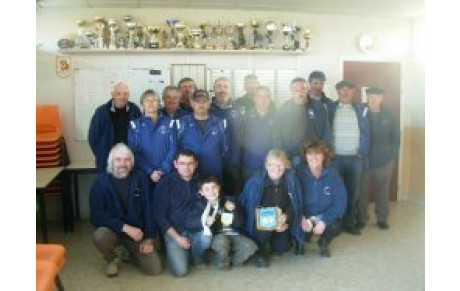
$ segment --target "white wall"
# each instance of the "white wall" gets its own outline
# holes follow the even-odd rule
[[[76,66],[105,66],[109,67],[144,66],[152,66],[164,63],[204,63],[211,68],[232,68],[239,69],[252,68],[256,69],[271,68],[295,68],[300,76],[307,77],[312,70],[319,69],[327,74],[326,92],[336,100],[334,85],[341,77],[341,61],[346,60],[399,61],[403,64],[403,93],[402,108],[406,116],[417,116],[417,112],[424,111],[424,106],[417,102],[418,95],[405,90],[410,87],[408,83],[414,82],[413,72],[416,68],[410,65],[411,58],[411,22],[407,20],[385,18],[330,15],[316,15],[310,14],[220,10],[164,9],[136,9],[37,9],[37,104],[52,103],[60,104],[64,134],[68,144],[71,159],[90,159],[92,155],[86,142],[74,140],[73,128],[74,124],[73,78],[61,78],[56,75],[55,60],[58,39],[71,36],[77,29],[75,19],[91,19],[97,15],[120,20],[125,15],[133,15],[137,21],[146,25],[165,25],[165,19],[175,17],[190,25],[195,25],[209,21],[216,22],[218,18],[223,24],[243,21],[247,23],[252,19],[258,19],[262,21],[273,20],[277,22],[295,22],[302,27],[310,27],[312,32],[311,47],[307,54],[292,56],[269,56],[233,54],[208,56],[204,54],[192,55],[168,54],[137,55],[128,57],[91,55],[92,56],[71,55]],[[376,40],[376,49],[365,55],[358,50],[357,37],[364,32],[372,35]],[[90,176],[85,176],[80,186],[83,212],[87,212],[87,191],[92,180]],[[403,123],[408,124],[412,122],[411,118],[403,118]]]

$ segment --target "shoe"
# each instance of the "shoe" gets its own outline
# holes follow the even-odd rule
[[[318,241],[319,251],[320,256],[325,257],[329,257],[331,256],[330,252],[328,248],[328,244],[322,240],[321,239]]]
[[[344,225],[343,230],[346,232],[353,235],[361,235],[361,233],[360,229],[359,229],[355,226],[345,226]]]
[[[304,250],[304,246],[303,244],[299,244],[297,242],[294,248],[294,251],[295,255],[304,255],[305,251]]]
[[[119,258],[124,262],[130,262],[130,254],[126,248],[122,245],[119,245],[115,247],[114,250],[115,255]]]
[[[365,227],[366,223],[361,221],[360,221],[356,223],[355,227],[360,230],[361,230]]]
[[[109,263],[108,264],[106,270],[106,275],[109,277],[114,277],[118,275],[118,266],[121,260],[121,259],[117,257],[114,259]]]
[[[380,229],[385,230],[389,229],[389,226],[387,222],[385,221],[381,222],[377,222],[377,225]]]
[[[255,254],[253,258],[255,266],[259,268],[267,268],[268,266],[268,264],[266,260],[263,256],[264,255],[259,254]]]

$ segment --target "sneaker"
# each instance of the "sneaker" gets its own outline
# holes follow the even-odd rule
[[[106,275],[109,277],[114,277],[118,275],[118,266],[120,262],[120,258],[117,257],[114,259],[109,263],[108,264],[106,270]]]
[[[130,254],[126,248],[122,245],[119,245],[115,247],[114,250],[115,255],[119,258],[124,262],[130,262]]]
[[[377,226],[382,230],[386,230],[389,229],[389,226],[386,221],[382,221],[384,222],[377,222]]]
[[[343,231],[353,235],[361,235],[361,230],[359,229],[355,226],[344,226],[343,229]]]
[[[263,256],[264,255],[259,254],[255,254],[253,258],[255,266],[259,268],[267,268],[268,266],[268,264],[266,260]]]
[[[328,248],[328,244],[324,241],[321,239],[318,241],[319,251],[320,256],[325,257],[329,257],[331,256],[330,252]]]

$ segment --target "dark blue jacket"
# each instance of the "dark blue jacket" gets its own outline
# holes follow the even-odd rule
[[[238,166],[240,162],[241,148],[241,123],[245,113],[244,108],[235,102],[231,101],[230,105],[226,108],[222,108],[218,106],[213,102],[211,103],[210,108],[210,113],[216,116],[222,120],[227,131],[227,136],[229,137],[230,145],[230,150],[227,162],[230,165],[234,166]]]
[[[114,132],[113,123],[110,115],[110,111],[112,107],[112,100],[109,100],[108,102],[98,107],[95,112],[91,120],[88,135],[89,144],[95,157],[97,171],[100,173],[106,171],[108,155],[111,149],[114,145]],[[129,119],[133,120],[141,116],[141,113],[138,107],[134,103],[127,101]]]
[[[314,100],[309,100],[307,104],[303,106],[304,112],[299,118],[292,112],[297,112],[299,105],[295,104],[292,97],[281,106],[277,113],[277,123],[279,127],[278,131],[281,137],[283,148],[290,158],[299,155],[301,145],[308,141],[315,139],[321,140],[330,145],[332,141],[330,127],[325,109],[321,102]],[[303,129],[298,126],[303,125],[307,126],[305,131],[298,133],[295,129]]]
[[[172,173],[161,179],[155,188],[154,197],[154,211],[155,219],[162,233],[165,233],[172,226],[178,233],[182,233],[185,229],[186,219],[189,212],[197,199],[196,193],[198,192],[198,182],[196,178],[192,178],[189,182],[183,180],[177,172],[172,172]]]
[[[156,124],[152,122],[151,118],[147,116],[144,116],[130,122],[130,126],[128,132],[128,145],[132,150],[135,156],[135,163],[148,177],[154,170],[160,170],[165,174],[171,173],[172,168],[172,164],[176,151],[176,139],[174,129],[174,122],[169,117],[163,116],[158,117]]]
[[[241,165],[246,168],[251,170],[255,170],[263,167],[264,165],[265,158],[269,150],[276,148],[281,148],[281,142],[277,130],[275,117],[275,113],[271,110],[266,116],[262,117],[254,110],[249,111],[245,116],[242,123],[242,134]]]
[[[357,116],[360,133],[360,138],[359,145],[358,154],[362,156],[366,156],[368,154],[370,146],[370,131],[368,113],[368,108],[363,105],[364,104],[358,103],[353,103],[352,105],[354,109]],[[339,101],[334,101],[330,107],[328,107],[329,111],[329,116],[331,128],[333,127],[333,123],[335,116],[336,111],[339,103]]]
[[[161,115],[169,117],[174,120],[177,120],[186,115],[189,115],[193,113],[190,111],[185,110],[180,107],[179,107],[174,114],[175,115],[171,117],[168,113],[165,108],[162,108],[160,111]]]
[[[238,200],[239,207],[244,215],[244,230],[248,236],[255,239],[256,221],[255,212],[262,198],[264,186],[269,178],[266,170],[262,169],[253,174],[246,184]],[[305,240],[304,234],[301,228],[302,208],[302,195],[300,185],[294,171],[289,169],[284,173],[288,189],[288,193],[291,201],[291,208],[293,212],[293,217],[289,226],[291,232],[291,236],[295,238],[298,243],[303,244]]]
[[[328,225],[332,223],[336,220],[342,217],[345,212],[347,201],[346,189],[345,188],[342,179],[336,170],[331,167],[325,167],[322,172],[320,178],[316,179],[311,173],[308,165],[303,164],[296,168],[296,173],[302,189],[303,197],[302,201],[303,205],[302,209],[303,215],[307,218],[311,216],[319,216],[320,219]]]
[[[188,115],[181,118],[178,123],[178,134],[177,139],[178,149],[188,149],[193,151],[198,157],[198,171],[202,174],[214,175],[220,178],[223,176],[223,169],[224,159],[227,158],[229,151],[229,141],[222,121],[217,117],[211,114],[210,115],[206,122],[206,128],[203,135],[196,120],[192,115]]]
[[[390,110],[382,106],[379,113],[373,113],[369,110],[370,130],[370,136],[369,168],[375,168],[380,167],[391,160],[396,158],[398,154],[400,142],[400,133],[399,126]]]
[[[112,184],[110,174],[106,173],[100,173],[91,187],[89,204],[90,208],[90,220],[94,227],[107,227],[119,234],[122,234],[122,225],[126,224],[137,227],[143,230],[144,234],[144,238],[153,238],[156,234],[156,225],[154,219],[147,177],[139,171],[133,170],[129,177],[129,189],[127,205],[127,213],[124,215],[115,189]]]

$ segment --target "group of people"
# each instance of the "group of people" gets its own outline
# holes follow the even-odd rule
[[[375,190],[377,226],[387,230],[389,212],[388,191],[392,172],[399,148],[399,129],[391,112],[382,104],[384,92],[380,87],[366,88],[368,103],[354,102],[355,85],[348,79],[335,84],[339,100],[333,101],[324,94],[325,74],[314,70],[307,79],[297,77],[291,81],[291,98],[278,108],[274,104],[270,89],[260,85],[256,75],[246,75],[244,85],[245,95],[235,100],[231,98],[231,82],[226,76],[215,79],[212,99],[206,90],[197,89],[192,78],[183,78],[178,85],[165,87],[161,97],[153,90],[144,91],[140,99],[141,110],[129,100],[129,87],[121,82],[114,85],[111,100],[96,109],[89,128],[88,141],[95,156],[98,175],[90,192],[90,219],[96,229],[93,235],[94,244],[107,262],[106,275],[117,276],[120,263],[130,261],[149,274],[159,274],[162,265],[157,252],[158,243],[163,245],[171,273],[176,276],[186,276],[192,263],[201,267],[208,262],[210,252],[219,269],[226,269],[252,260],[257,267],[267,267],[270,254],[281,254],[293,249],[296,254],[303,254],[305,243],[313,240],[318,243],[320,256],[330,257],[330,242],[343,231],[358,236],[369,219],[368,210],[370,186]],[[275,224],[270,228],[262,227],[263,214],[274,209]]]

